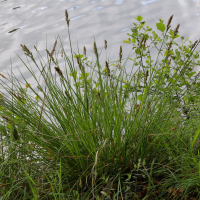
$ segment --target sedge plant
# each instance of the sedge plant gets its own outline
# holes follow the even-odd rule
[[[199,158],[199,135],[200,131],[198,110],[199,100],[199,73],[194,72],[194,68],[200,64],[198,52],[194,50],[200,41],[187,45],[182,35],[182,46],[174,41],[179,37],[178,33],[179,25],[173,30],[169,28],[173,17],[171,16],[166,26],[161,19],[156,25],[163,38],[159,37],[146,23],[141,16],[134,18],[139,22],[132,29],[128,39],[123,42],[133,46],[132,51],[125,60],[122,56],[122,46],[119,50],[119,59],[113,63],[108,60],[100,63],[100,54],[95,41],[93,45],[94,49],[95,63],[88,60],[85,46],[82,54],[73,52],[69,29],[70,23],[67,10],[65,13],[71,50],[71,58],[67,56],[63,43],[58,35],[51,52],[46,49],[48,60],[46,65],[36,46],[35,48],[40,62],[38,63],[26,45],[21,45],[25,54],[39,70],[45,85],[40,84],[37,78],[26,62],[19,57],[37,82],[37,90],[34,89],[21,73],[25,83],[20,82],[12,73],[11,87],[5,82],[6,76],[1,74],[1,85],[9,94],[1,94],[0,109],[2,121],[0,125],[1,139],[1,145],[10,148],[2,148],[0,184],[0,196],[4,199],[114,199],[186,199],[190,197],[199,198],[200,167]],[[125,70],[128,59],[132,61],[135,72],[127,73]],[[153,45],[158,52],[156,60],[152,60],[151,50]],[[59,65],[58,56],[63,58],[65,66]],[[59,53],[55,54],[58,40],[60,40]],[[107,51],[107,41],[105,41],[105,51]],[[29,95],[28,91],[32,92],[35,96]],[[14,85],[13,78],[17,81]]]

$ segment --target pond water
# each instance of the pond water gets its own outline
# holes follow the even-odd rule
[[[58,33],[65,42],[65,48],[68,55],[70,55],[69,41],[67,37],[67,25],[65,19],[65,9],[68,10],[70,21],[70,28],[73,50],[78,54],[77,45],[77,41],[81,54],[83,51],[83,46],[86,46],[87,51],[87,55],[92,55],[93,51],[93,46],[94,36],[97,43],[98,50],[103,49],[105,38],[108,43],[108,56],[111,62],[118,59],[120,45],[122,45],[123,53],[123,58],[126,58],[131,49],[131,45],[121,42],[128,38],[127,34],[133,26],[133,22],[137,22],[134,18],[141,14],[146,24],[159,32],[156,28],[156,24],[161,17],[166,25],[170,16],[174,15],[171,28],[173,29],[180,23],[179,32],[186,37],[189,36],[192,42],[199,39],[200,31],[200,18],[199,13],[200,5],[198,0],[108,0],[20,0],[0,0],[0,71],[5,73],[8,69],[9,74],[12,62],[12,69],[14,74],[19,80],[24,81],[18,70],[18,67],[30,84],[33,82],[32,76],[24,65],[17,56],[16,52],[21,58],[26,60],[20,44],[25,44],[35,56],[36,55],[34,47],[37,43],[37,48],[41,53],[42,57],[46,60],[46,44],[48,50],[51,51]],[[39,72],[35,65],[30,65],[38,76]],[[127,64],[127,69],[130,69],[131,65]]]

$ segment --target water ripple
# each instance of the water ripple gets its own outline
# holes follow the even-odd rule
[[[79,16],[72,18],[71,21],[74,20],[84,17],[86,15],[79,15]]]
[[[70,9],[71,10],[73,10],[79,8],[81,6],[75,6]]]
[[[96,7],[98,8],[94,8],[93,11],[102,9],[104,7]]]
[[[131,28],[125,28],[120,31],[121,32],[123,32],[129,30]]]
[[[42,7],[35,10],[32,12],[38,12],[47,8],[49,7],[46,6],[44,7]]]
[[[124,0],[116,0],[114,4],[117,5],[118,5],[122,4]]]
[[[146,5],[150,3],[152,3],[157,1],[159,0],[150,0],[146,1],[137,2],[143,4],[141,5]]]

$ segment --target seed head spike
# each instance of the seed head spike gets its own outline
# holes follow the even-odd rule
[[[96,42],[94,42],[94,52],[97,57],[97,51]]]
[[[122,46],[120,46],[119,57],[120,62],[121,64],[122,54]]]
[[[179,27],[180,27],[180,25],[179,23],[174,31],[174,37],[177,35]]]
[[[107,49],[107,40],[104,40],[105,47],[104,45],[105,49]]]
[[[108,61],[105,61],[106,65],[107,73],[109,77],[110,75],[110,71],[109,66],[107,62]]]
[[[68,13],[66,9],[65,12],[66,21],[69,28],[69,22],[70,20],[68,18]]]
[[[62,77],[63,77],[62,71],[57,67],[54,67],[57,73]]]
[[[66,22],[68,19],[68,13],[66,8],[65,12]]]
[[[84,46],[83,50],[85,57],[86,55],[86,47]]]
[[[171,26],[170,26],[173,16],[173,14],[169,19],[168,21],[166,33],[168,31]]]

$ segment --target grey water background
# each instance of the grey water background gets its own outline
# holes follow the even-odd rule
[[[70,48],[67,31],[67,25],[65,19],[65,8],[68,12],[70,21],[70,30],[73,50],[78,54],[77,41],[81,54],[83,51],[83,46],[86,46],[87,52],[87,56],[92,60],[94,37],[99,51],[104,48],[104,40],[106,39],[108,43],[108,56],[110,61],[118,60],[119,50],[121,44],[123,51],[123,58],[127,57],[132,47],[130,44],[126,44],[121,41],[128,39],[127,33],[131,33],[131,29],[133,26],[133,22],[138,23],[134,18],[139,15],[143,17],[143,21],[152,28],[159,34],[161,33],[156,28],[156,23],[162,18],[166,24],[170,16],[174,15],[171,25],[172,30],[176,28],[177,24],[180,24],[179,32],[181,36],[189,37],[192,42],[200,38],[200,18],[199,14],[200,2],[197,0],[95,0],[5,0],[0,0],[0,72],[6,76],[10,71],[12,63],[12,70],[17,79],[25,83],[18,69],[20,69],[23,75],[33,88],[36,88],[37,84],[28,70],[17,56],[16,53],[23,59],[29,67],[29,64],[25,57],[20,44],[26,45],[33,54],[35,58],[38,58],[34,48],[34,44],[40,52],[46,63],[47,61],[45,49],[52,50],[55,41],[55,37],[59,34],[64,41],[64,47],[67,54],[70,58]],[[40,78],[40,73],[31,61],[30,65],[35,73],[36,77]],[[126,70],[130,71],[132,66],[129,61],[126,66]],[[105,52],[103,52],[101,62],[105,64]],[[63,59],[58,54],[59,62],[63,63]],[[58,47],[55,51],[59,52]],[[0,91],[4,91],[1,87]]]
[[[110,61],[118,60],[119,50],[121,44],[123,51],[123,58],[127,57],[132,45],[121,42],[128,38],[127,33],[131,33],[130,29],[133,27],[133,22],[137,22],[134,18],[141,14],[146,24],[159,32],[156,28],[156,24],[161,17],[166,25],[170,16],[174,15],[171,28],[174,29],[180,22],[179,34],[189,37],[192,42],[200,38],[200,18],[198,10],[200,7],[198,0],[95,0],[6,0],[0,0],[0,71],[5,75],[3,72],[10,72],[11,64],[13,73],[19,80],[24,81],[18,69],[19,68],[28,82],[36,86],[32,77],[25,66],[17,56],[16,52],[28,65],[20,44],[26,45],[37,59],[37,55],[33,45],[35,45],[47,63],[45,47],[51,52],[55,41],[55,37],[59,34],[64,41],[64,45],[66,53],[70,58],[70,49],[67,31],[67,25],[65,19],[65,9],[68,10],[70,21],[70,30],[73,49],[78,54],[77,41],[81,54],[83,51],[83,46],[86,46],[87,51],[87,55],[92,60],[93,48],[94,37],[99,51],[103,49],[105,38],[108,43],[108,56]],[[31,62],[31,65],[38,78],[40,73],[36,67]],[[132,65],[128,62],[125,69],[130,70]],[[105,53],[103,53],[102,63],[105,64]],[[62,57],[58,56],[60,61],[62,62]]]

